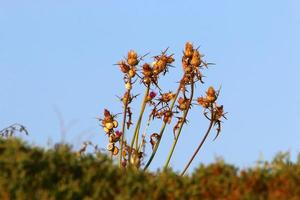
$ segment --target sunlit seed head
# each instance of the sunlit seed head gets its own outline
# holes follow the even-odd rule
[[[115,146],[114,145],[113,151],[112,151],[114,156],[118,155],[119,151],[119,148]]]
[[[128,59],[131,59],[129,58],[133,59],[137,59],[137,57],[138,57],[136,52],[134,50],[130,50],[128,53]]]
[[[128,73],[129,77],[132,78],[136,75],[136,71],[134,69],[130,69]]]
[[[125,84],[125,88],[128,90],[132,89],[132,84],[128,82],[128,83]]]
[[[105,133],[109,133],[110,130],[108,128],[104,127],[103,129]]]
[[[118,123],[115,119],[113,122],[113,127],[116,128],[118,127]]]
[[[114,127],[114,124],[111,122],[109,122],[105,124],[105,127],[110,130]]]
[[[114,143],[112,143],[110,142],[107,146],[107,150],[110,151],[112,151],[114,148]]]

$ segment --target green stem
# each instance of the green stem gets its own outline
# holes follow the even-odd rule
[[[130,149],[131,150],[133,147],[135,142],[136,144],[136,150],[138,147],[138,139],[139,131],[142,119],[145,109],[147,102],[147,98],[149,94],[150,86],[148,85],[146,89],[145,95],[141,106],[140,113],[137,123],[135,128],[134,133],[131,144]],[[128,160],[129,160],[130,163],[131,154],[131,152],[130,150],[129,156]]]
[[[164,168],[165,170],[168,166],[170,161],[176,146],[181,132],[183,127],[184,122],[185,124],[186,118],[190,109],[190,106],[193,98],[194,92],[194,83],[192,83],[191,86],[190,101],[188,107],[188,109],[187,110],[183,112],[183,116],[182,118],[183,120],[181,124],[180,125],[177,136],[176,137],[173,142],[173,144],[170,150],[169,154],[165,163]]]
[[[195,151],[193,155],[187,164],[184,169],[181,173],[180,175],[183,176],[186,172],[192,162],[196,156],[203,145],[213,126],[214,121],[213,106],[211,106],[211,120],[208,128],[205,135],[204,136],[199,145]]]
[[[144,168],[144,170],[148,170],[147,169],[151,163],[156,153],[158,148],[164,132],[167,123],[165,122],[164,122],[159,133],[160,138],[159,136],[157,143],[155,145],[151,155],[149,159]],[[173,101],[170,108],[171,112],[173,110],[175,103],[178,97],[179,93],[181,89],[181,85],[179,85],[179,86],[176,93]]]

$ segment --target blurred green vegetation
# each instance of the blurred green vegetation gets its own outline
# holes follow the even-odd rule
[[[181,177],[171,171],[165,172],[147,173],[134,170],[121,170],[116,166],[104,155],[87,155],[79,157],[68,145],[58,144],[54,148],[47,150],[29,145],[18,139],[0,139],[0,200],[6,200],[10,199],[39,200],[54,199],[65,200],[115,199],[200,199],[237,200],[242,199],[249,200],[276,199],[288,200],[286,199],[296,200],[300,199],[300,159],[296,162],[291,162],[288,153],[279,153],[272,162],[261,161],[257,166],[243,170],[239,170],[234,166],[219,160],[207,166],[201,165],[188,176]]]

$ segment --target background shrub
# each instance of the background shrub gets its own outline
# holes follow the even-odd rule
[[[47,150],[41,148],[28,145],[18,139],[8,139],[4,140],[0,140],[0,199],[6,200],[7,199],[41,199],[45,200],[50,199],[127,199],[220,199],[224,200],[245,199],[270,199],[274,200],[279,199],[291,199],[295,200],[300,199],[300,162],[291,162],[288,154],[284,153],[278,154],[271,163],[265,162],[256,167],[242,170],[238,170],[235,166],[227,164],[223,161],[219,160],[207,166],[201,165],[197,168],[188,176],[181,177],[171,171],[151,173],[134,170],[123,170],[112,164],[111,160],[104,155],[100,154],[96,155],[86,155],[79,157],[77,153],[72,151],[70,146],[63,144],[58,144],[54,148]]]

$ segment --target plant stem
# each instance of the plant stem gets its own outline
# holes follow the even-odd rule
[[[184,169],[181,173],[180,176],[183,176],[186,172],[192,162],[196,156],[203,145],[213,126],[214,120],[213,121],[214,117],[213,105],[211,105],[211,116],[210,123],[205,135],[204,136],[199,145],[195,151],[193,155],[187,164]]]
[[[134,145],[135,142],[136,144],[136,150],[138,147],[138,139],[139,131],[142,119],[145,109],[147,102],[147,98],[149,94],[150,86],[151,85],[147,85],[147,86],[144,98],[141,106],[140,113],[137,123],[135,128],[134,133],[131,144],[130,149],[129,157],[128,159],[130,163],[131,153],[131,151]]]
[[[165,122],[164,122],[159,133],[159,137],[157,143],[155,145],[151,155],[149,159],[144,168],[144,170],[148,170],[147,169],[151,163],[156,153],[161,140],[167,123]],[[175,103],[178,97],[179,93],[181,89],[181,85],[179,85],[179,86],[176,93],[173,101],[170,108],[171,112],[173,110]]]
[[[171,148],[168,156],[164,166],[164,168],[165,170],[168,166],[172,156],[175,148],[177,144],[179,137],[183,127],[184,122],[185,124],[186,118],[190,109],[191,103],[193,98],[194,92],[194,83],[192,83],[191,86],[190,101],[188,107],[188,109],[183,112],[183,121],[180,125],[177,135],[173,142],[173,144]]]
[[[147,122],[144,132],[142,136],[142,140],[143,140],[146,138],[147,131],[150,125],[151,121],[151,115],[150,115]],[[143,147],[143,141],[142,142],[141,141],[140,145],[138,149],[137,148],[138,152],[140,152],[142,147]]]
[[[130,89],[128,90],[127,91],[129,95],[129,98],[128,96],[124,106],[124,112],[123,116],[122,129],[122,133],[120,147],[119,163],[120,168],[122,165],[122,157],[123,147],[125,135],[125,128],[127,113],[128,103],[130,96]]]

